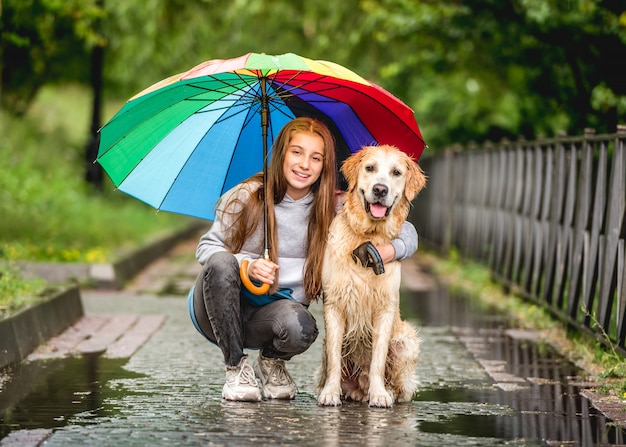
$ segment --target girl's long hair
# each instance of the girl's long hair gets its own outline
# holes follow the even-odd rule
[[[270,259],[277,264],[279,251],[274,206],[283,200],[287,190],[288,184],[283,173],[283,165],[290,140],[295,132],[309,132],[320,136],[324,143],[323,167],[319,178],[311,187],[314,197],[308,227],[308,243],[304,274],[304,289],[309,302],[318,298],[322,287],[321,280],[323,256],[326,245],[329,228],[335,213],[336,168],[335,161],[335,141],[330,131],[322,122],[306,117],[299,117],[289,122],[282,128],[273,145],[271,159],[268,168],[267,189],[269,197],[264,198],[264,187],[256,189],[252,186],[264,181],[262,172],[254,175],[243,182],[244,186],[249,188],[250,197],[245,206],[238,198],[225,205],[224,213],[228,213],[233,223],[226,236],[225,242],[227,249],[234,253],[239,252],[250,235],[254,233],[259,224],[263,225],[264,201],[268,211],[268,236]],[[277,279],[268,293],[274,293],[278,286],[278,271]]]

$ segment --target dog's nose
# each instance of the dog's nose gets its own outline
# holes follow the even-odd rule
[[[382,198],[386,196],[388,192],[388,188],[386,185],[380,184],[375,184],[373,187],[373,192],[374,196],[378,198]]]

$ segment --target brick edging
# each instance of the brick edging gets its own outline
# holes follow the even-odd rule
[[[45,342],[53,336],[58,334],[73,324],[84,315],[84,311],[78,286],[70,286],[56,293],[43,301],[22,310],[0,321],[0,369],[20,361],[40,345]]]
[[[210,222],[197,220],[192,222],[186,227],[180,230],[174,231],[157,240],[137,248],[111,264],[60,263],[38,262],[15,262],[24,277],[38,277],[54,284],[76,281],[80,283],[89,282],[92,287],[107,289],[119,289],[130,279],[149,264],[160,257],[180,241],[192,236],[201,230],[208,228]]]
[[[112,264],[98,265],[81,264],[17,263],[25,276],[33,275],[41,277],[51,283],[66,283],[53,295],[34,305],[24,309],[0,321],[0,370],[23,359],[40,345],[69,327],[84,315],[79,286],[67,285],[67,281],[91,281],[94,286],[102,288],[120,288],[140,271],[184,239],[192,236],[210,225],[204,221],[194,221],[184,229],[173,232],[153,242],[140,247]]]
[[[112,282],[107,286],[120,289],[126,282],[134,277],[144,268],[170,250],[179,242],[196,234],[202,229],[206,229],[210,224],[205,221],[194,221],[190,225],[183,229],[168,235],[150,244],[140,247],[129,255],[122,258],[113,264],[114,277]],[[100,284],[101,287],[108,284]]]

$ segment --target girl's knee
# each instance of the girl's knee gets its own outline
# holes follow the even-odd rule
[[[313,343],[316,339],[319,333],[315,319],[305,307],[297,304],[290,318],[285,318],[281,323],[280,338],[283,346],[278,349],[288,352],[299,353],[306,351]]]
[[[238,263],[236,258],[233,254],[226,252],[217,252],[210,256],[204,266],[208,266],[213,269],[227,268],[231,268],[234,266],[238,267]]]
[[[238,274],[239,266],[237,260],[234,255],[226,252],[219,252],[212,255],[207,261],[203,267],[202,275],[204,279],[213,278],[224,278],[232,276],[234,274]]]

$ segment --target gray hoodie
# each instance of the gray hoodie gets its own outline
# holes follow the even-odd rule
[[[279,287],[291,289],[293,298],[299,302],[307,304],[303,283],[304,269],[308,244],[307,239],[309,217],[314,197],[311,191],[305,196],[297,201],[286,194],[282,201],[273,208],[277,225],[278,245],[280,271],[279,276]],[[218,206],[215,219],[211,227],[200,239],[196,252],[196,258],[200,264],[204,264],[210,256],[219,251],[226,251],[224,246],[225,236],[225,230],[231,226],[228,215],[223,215],[224,205],[234,197],[238,197],[244,204],[249,199],[250,193],[240,183],[226,193]],[[392,241],[396,253],[395,260],[405,259],[413,255],[417,249],[418,241],[417,233],[412,223],[404,222],[399,238]],[[260,223],[253,234],[246,240],[240,252],[235,255],[240,265],[243,260],[247,259],[251,262],[263,255],[264,245],[263,224]],[[261,183],[252,186],[253,190],[260,187]]]

